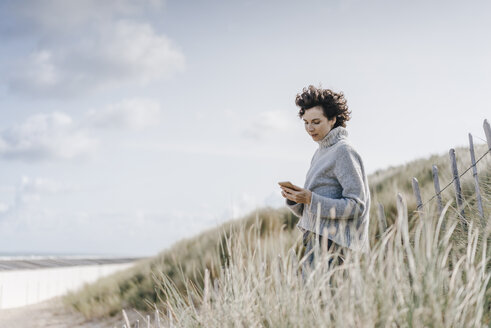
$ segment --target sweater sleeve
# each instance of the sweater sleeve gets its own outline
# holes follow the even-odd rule
[[[317,217],[318,207],[320,203],[320,217],[326,219],[352,219],[358,217],[364,213],[368,196],[365,191],[363,167],[359,155],[348,145],[343,146],[337,153],[336,163],[334,169],[334,173],[342,188],[342,194],[341,198],[337,199],[322,196],[316,193],[312,192],[311,202],[307,209],[312,213],[314,218]]]

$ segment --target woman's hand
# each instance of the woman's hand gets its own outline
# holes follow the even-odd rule
[[[308,204],[312,203],[311,202],[312,194],[310,190],[306,189],[296,186],[294,186],[294,189],[289,188],[282,186],[280,186],[282,190],[281,194],[282,194],[283,197],[288,199],[297,203]]]

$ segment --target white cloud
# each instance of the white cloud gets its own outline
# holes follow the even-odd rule
[[[127,0],[107,0],[103,1],[93,0],[80,0],[76,1],[56,0],[37,0],[35,1],[19,1],[11,5],[10,9],[31,24],[38,30],[47,31],[60,34],[67,30],[71,30],[86,24],[94,23],[111,20],[120,17],[135,17],[154,12],[159,12],[164,8],[165,0],[141,0],[137,1]]]
[[[21,224],[25,224],[27,229],[29,224],[37,221],[37,218],[44,217],[44,219],[50,219],[40,214],[47,212],[42,207],[40,207],[43,196],[53,194],[65,194],[76,189],[74,187],[52,179],[41,177],[32,178],[28,176],[22,176],[19,182],[15,187],[13,203],[9,205],[4,203],[0,202],[0,219],[5,222],[6,221],[15,222],[16,225]]]
[[[265,111],[260,113],[250,124],[243,132],[243,136],[254,139],[263,139],[268,137],[286,132],[292,129],[298,129],[298,126],[295,125],[295,117],[288,112],[278,110],[272,111]]]
[[[19,187],[20,192],[25,193],[50,193],[50,194],[66,192],[74,189],[67,185],[51,179],[41,177],[33,178],[29,178],[28,176],[24,176],[21,178],[20,189]]]
[[[57,67],[53,63],[52,53],[47,50],[42,50],[30,55],[23,63],[24,67],[18,71],[17,76],[15,76],[11,82],[15,88],[16,83],[23,86],[27,92],[34,92],[37,90],[41,90],[52,87],[56,87],[61,81],[61,73]],[[28,83],[23,83],[23,80],[28,81]]]
[[[8,76],[8,85],[12,91],[35,96],[67,97],[127,85],[142,85],[171,76],[185,67],[185,58],[173,41],[163,34],[158,32],[147,21],[143,23],[138,21],[138,14],[163,6],[161,1],[147,1],[143,2],[119,1],[102,2],[98,1],[64,1],[53,0],[29,3],[17,10],[23,18],[27,18],[26,23],[35,25],[40,31],[33,29],[31,37],[37,40],[36,49],[26,56],[18,59],[16,64],[11,66]]]
[[[134,130],[139,130],[156,125],[160,122],[161,116],[161,111],[160,104],[155,101],[147,99],[127,99],[119,103],[113,104],[97,110],[91,110],[88,114],[88,125],[100,128],[128,128]]]
[[[69,159],[83,157],[91,154],[97,146],[98,142],[93,138],[89,137],[85,131],[77,126],[73,121],[71,117],[66,114],[58,112],[47,114],[37,114],[29,117],[22,123],[0,132],[0,157],[7,159],[12,159],[28,161],[34,161],[52,159]]]
[[[23,122],[0,131],[0,158],[11,160],[22,160],[28,162],[44,160],[68,160],[92,156],[99,147],[100,143],[94,130],[111,128],[118,129],[140,130],[159,124],[161,117],[160,103],[150,99],[127,99],[118,103],[108,105],[97,110],[88,111],[85,119],[76,121],[66,113],[58,112],[36,114],[29,117]]]
[[[17,188],[15,198],[15,202],[11,209],[12,210],[24,210],[32,204],[40,202],[43,195],[54,194],[62,194],[74,190],[74,188],[58,181],[41,177],[31,178],[27,176],[22,176],[20,183]]]

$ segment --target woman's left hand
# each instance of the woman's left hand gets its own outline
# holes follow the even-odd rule
[[[312,194],[310,190],[295,186],[295,189],[296,190],[281,186],[282,190],[281,194],[282,194],[283,197],[288,199],[297,203],[307,204],[311,204],[311,200]]]

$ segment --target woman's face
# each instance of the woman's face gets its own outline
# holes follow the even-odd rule
[[[304,121],[306,132],[311,136],[314,141],[320,141],[330,132],[336,121],[336,116],[331,120],[325,117],[321,106],[317,106],[306,110],[302,118]]]

